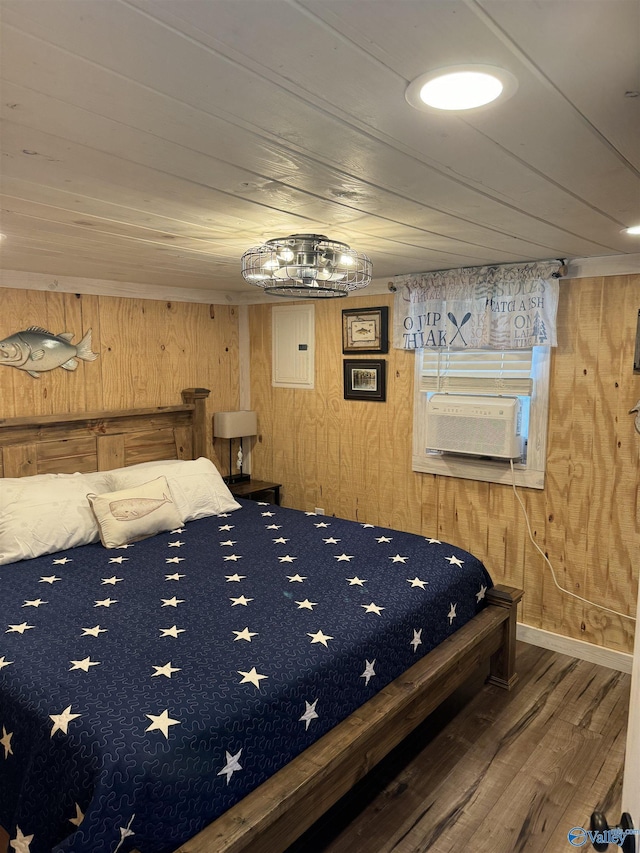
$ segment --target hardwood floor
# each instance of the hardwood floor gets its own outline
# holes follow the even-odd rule
[[[613,824],[619,820],[630,676],[522,643],[518,645],[517,669],[521,680],[510,694],[488,685],[474,696],[468,686],[459,691],[291,847],[286,853],[449,853],[472,850],[476,853],[562,853],[577,849],[568,843],[567,832],[575,826],[587,826],[591,812],[600,809]]]

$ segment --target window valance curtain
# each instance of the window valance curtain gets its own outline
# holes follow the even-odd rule
[[[398,276],[393,279],[396,290],[394,309],[394,347],[402,349],[429,348],[433,347],[511,349],[556,345],[556,318],[559,290],[558,273],[562,265],[561,261],[537,261],[528,263],[467,268]]]

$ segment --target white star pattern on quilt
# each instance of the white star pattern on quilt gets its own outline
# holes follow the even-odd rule
[[[219,526],[218,529],[220,531],[229,531],[233,529],[235,525],[234,525],[224,524],[226,525]]]
[[[185,633],[186,629],[177,628],[174,624],[171,628],[165,629],[160,629],[162,637],[170,636],[177,639],[179,633]]]
[[[389,543],[391,542],[393,537],[392,537],[380,536],[382,537],[377,537],[376,540],[379,543]]]
[[[152,677],[163,676],[170,678],[174,672],[179,672],[181,668],[172,667],[171,662],[169,662],[162,666],[152,665],[153,669],[156,670],[152,675]]]
[[[391,559],[393,563],[406,563],[406,562],[408,558],[407,556],[401,556],[399,553],[395,555],[388,558]]]
[[[75,817],[69,818],[69,822],[76,826],[79,826],[84,818],[84,814],[81,809],[78,803],[74,803],[76,811]]]
[[[16,837],[10,841],[10,845],[16,853],[30,853],[30,845],[34,837],[33,834],[24,836],[19,826],[16,826]]]
[[[241,580],[246,578],[246,576],[240,576],[239,574],[235,573],[234,575],[226,576],[225,576],[227,584],[229,582],[240,582]]]
[[[485,599],[485,594],[487,590],[487,588],[485,585],[481,585],[480,589],[478,593],[476,593],[476,598],[477,602],[480,602],[484,597]]]
[[[354,557],[354,555],[348,555],[344,553],[340,555],[335,555],[334,558],[339,562],[350,562]]]
[[[169,532],[173,535],[179,534],[185,532],[185,528],[179,527],[179,528],[172,530]]]
[[[126,827],[119,827],[120,835],[120,841],[117,847],[115,848],[114,853],[118,853],[119,849],[121,848],[122,844],[127,837],[135,835],[134,831],[130,828],[135,817],[135,814],[133,814],[130,819]]]
[[[328,537],[330,538],[324,538],[323,541],[327,544],[337,544],[342,540],[332,537]]]
[[[407,582],[410,583],[412,588],[417,587],[424,589],[429,582],[419,579],[417,576],[412,579],[407,579]]]
[[[325,522],[322,522],[318,523],[314,523],[314,526],[317,528],[326,528],[330,526],[330,523]]]
[[[228,751],[225,752],[226,758],[226,763],[223,768],[219,771],[217,775],[225,775],[227,786],[234,772],[242,770],[242,766],[240,765],[239,760],[242,750],[241,748],[235,755],[231,755]]]
[[[185,544],[184,542],[180,540],[176,540],[176,541],[168,543],[168,547],[180,547]]]
[[[251,643],[251,639],[253,636],[257,636],[257,632],[251,632],[248,627],[244,627],[246,628],[241,631],[232,631],[236,636],[234,642],[238,640],[245,640]]]
[[[119,582],[123,581],[123,578],[119,578],[115,576],[111,576],[113,577],[102,579],[102,585],[107,585],[109,584],[114,585]]]
[[[109,608],[113,604],[118,603],[118,600],[113,600],[109,597],[102,600],[96,600],[94,607],[104,607]]]
[[[456,611],[457,603],[455,604],[451,603],[449,612],[447,615],[448,620],[449,618],[449,622],[450,626],[452,624],[453,620],[457,616]]]
[[[166,581],[178,581],[182,578],[187,576],[185,574],[175,573],[174,574],[166,575],[165,578]]]
[[[82,670],[85,672],[89,672],[89,667],[100,665],[100,662],[95,662],[91,661],[89,656],[82,660],[71,660],[70,662],[72,665],[68,671],[77,670]]]
[[[232,546],[236,544],[237,544],[237,540],[227,540],[219,543],[221,547],[222,546]]]
[[[271,517],[275,515],[275,513],[270,511],[266,511],[261,513],[261,516],[266,517]]]
[[[0,744],[4,747],[5,752],[4,756],[6,760],[10,754],[14,754],[11,745],[11,741],[13,733],[7,731],[3,724],[2,731],[3,735],[0,739]]]
[[[149,714],[145,714],[152,722],[145,730],[146,732],[157,730],[161,731],[165,738],[168,739],[169,727],[180,724],[180,720],[175,720],[169,717],[167,708],[158,715]]]
[[[349,585],[354,586],[363,586],[363,584],[367,582],[366,579],[361,579],[357,576],[353,576],[355,577],[345,579],[349,582]]]
[[[256,687],[260,687],[260,681],[269,677],[262,674],[259,674],[254,666],[248,671],[242,671],[238,670],[237,673],[243,676],[239,683],[253,683]]]
[[[247,598],[243,595],[238,597],[228,599],[232,602],[232,606],[239,606],[237,605],[247,606],[249,602],[255,600],[252,598]]]
[[[284,556],[279,556],[278,559],[281,563],[293,563],[293,561],[297,559],[297,556],[286,555]]]
[[[289,582],[297,582],[302,583],[307,578],[298,574],[297,574],[293,576],[288,576],[287,575]]]
[[[55,559],[52,562],[53,565],[65,565],[70,562],[72,562],[71,558],[66,557]]]
[[[114,557],[109,559],[109,564],[117,564],[122,565],[122,563],[129,560],[129,558],[121,556],[117,556],[119,557]]]
[[[381,611],[385,609],[385,608],[375,604],[375,603],[371,602],[370,604],[366,605],[361,605],[365,610],[366,613],[374,613],[381,616]]]
[[[49,603],[39,598],[32,600],[26,600],[22,606],[23,607],[31,606],[36,608],[44,604]]]
[[[15,662],[11,661],[7,661],[3,655],[1,658],[0,656],[0,670],[5,667],[10,665],[11,664]]]
[[[54,575],[50,576],[44,576],[40,578],[40,582],[43,583],[48,583],[52,584],[56,582],[61,580],[61,578]]]
[[[325,635],[320,629],[317,633],[311,633],[307,632],[307,635],[312,638],[311,641],[312,644],[316,643],[321,644],[327,648],[329,647],[327,641],[335,638],[329,635]]]
[[[242,555],[230,554],[232,555],[226,555],[223,557],[223,561],[234,561],[234,562],[242,558]]]
[[[365,679],[365,686],[368,686],[369,682],[372,677],[376,675],[374,667],[376,661],[375,659],[372,661],[365,660],[365,669],[360,677]]]
[[[312,704],[311,704],[305,700],[305,711],[301,717],[299,718],[299,722],[305,721],[305,730],[308,730],[310,724],[313,719],[320,718],[315,709],[318,701],[317,697]]]
[[[5,633],[18,633],[23,634],[27,630],[33,629],[35,626],[29,625],[25,622],[18,624],[14,625],[10,625]]]
[[[281,529],[282,525],[275,524],[265,525],[265,529],[270,530],[277,530]]]
[[[163,603],[162,606],[163,607],[169,606],[176,607],[178,606],[178,604],[184,603],[184,600],[178,599],[174,596],[169,599],[161,599]]]
[[[285,544],[290,541],[288,538],[280,537],[276,538],[272,538],[273,543],[278,544]]]
[[[413,638],[411,641],[410,646],[411,644],[416,652],[418,646],[422,644],[422,640],[421,637],[422,633],[422,629],[413,629]]]
[[[100,633],[103,633],[107,631],[107,629],[103,629],[98,625],[92,628],[82,628],[83,633],[82,636],[91,636],[98,637]]]
[[[298,605],[298,609],[307,609],[312,610],[314,606],[316,606],[318,602],[311,602],[308,598],[303,601],[298,601],[294,602]]]
[[[71,710],[72,706],[68,705],[61,714],[53,715],[49,715],[54,724],[51,729],[50,738],[58,731],[60,731],[67,735],[68,731],[68,726],[71,721],[81,716],[80,714],[74,714]]]
[[[453,555],[451,556],[446,558],[451,565],[455,565],[459,567],[463,567],[463,561]]]
[[[171,558],[166,558],[166,563],[168,564],[172,563],[177,564],[182,561],[185,561],[186,558],[184,558],[176,556]]]

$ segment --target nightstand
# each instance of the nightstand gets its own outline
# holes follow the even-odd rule
[[[231,493],[236,497],[246,498],[254,500],[268,500],[267,493],[273,492],[273,503],[280,506],[280,492],[281,484],[271,482],[256,480],[247,480],[242,482],[228,484]]]

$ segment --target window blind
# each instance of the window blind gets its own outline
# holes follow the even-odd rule
[[[465,350],[429,349],[422,349],[422,365],[420,375],[420,390],[426,392],[438,391],[443,392],[458,392],[496,394],[510,394],[520,396],[531,396],[533,387],[532,372],[532,348],[508,350],[487,350],[469,349]]]

